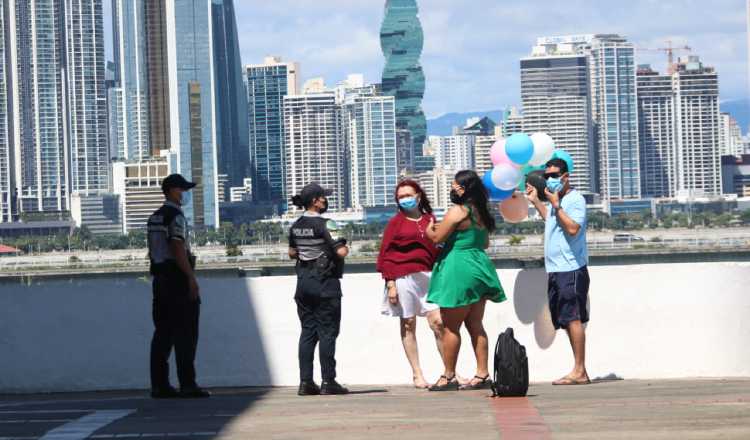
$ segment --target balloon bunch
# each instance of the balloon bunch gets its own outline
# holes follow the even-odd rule
[[[550,136],[544,133],[535,133],[530,136],[526,134],[519,133],[513,135],[506,139],[499,139],[492,147],[490,153],[494,168],[483,176],[483,181],[492,201],[500,202],[500,211],[506,221],[510,223],[517,223],[525,220],[528,216],[528,202],[525,196],[527,182],[537,188],[540,198],[544,199],[544,191],[545,183],[543,175],[546,163],[553,158],[559,158],[566,161],[570,172],[574,171],[572,157],[563,150],[556,149],[554,141]]]

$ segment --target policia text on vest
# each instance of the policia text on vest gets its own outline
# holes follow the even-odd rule
[[[151,395],[155,398],[188,397],[208,397],[209,393],[197,386],[194,364],[197,349],[200,307],[199,287],[194,273],[195,259],[190,250],[188,224],[181,207],[186,202],[188,191],[196,186],[176,173],[167,177],[161,184],[166,199],[164,204],[150,216],[147,227],[150,265],[150,271],[153,277],[153,304],[152,315],[155,328],[151,344],[150,365],[152,390]],[[168,359],[174,346],[180,388],[179,392],[170,385]]]
[[[331,193],[315,184],[305,186],[300,194],[292,199],[296,206],[305,209],[305,213],[291,226],[289,234],[289,256],[297,261],[296,265],[297,283],[295,298],[301,329],[298,351],[300,374],[300,382],[299,395],[335,394],[345,394],[349,391],[336,382],[336,367],[335,354],[336,340],[339,333],[341,316],[341,280],[344,269],[344,259],[348,253],[347,242],[332,235],[337,230],[336,224],[325,219],[320,215],[327,210],[327,196]],[[316,344],[320,344],[320,358],[322,377],[322,384],[319,388],[313,380],[313,363]]]

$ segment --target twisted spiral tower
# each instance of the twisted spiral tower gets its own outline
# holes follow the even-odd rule
[[[421,104],[425,89],[425,77],[419,61],[424,41],[424,35],[418,15],[418,8],[416,0],[386,0],[385,13],[380,33],[381,47],[386,60],[382,78],[382,91],[385,96],[395,96],[397,129],[409,130],[411,136],[415,170],[419,172],[432,170],[434,165],[433,157],[424,155],[423,147],[426,137],[426,120]]]

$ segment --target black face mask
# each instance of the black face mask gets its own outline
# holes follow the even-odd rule
[[[465,200],[465,194],[462,196],[458,194],[456,190],[451,190],[450,195],[450,199],[453,204],[460,205],[464,204]]]
[[[324,201],[324,206],[320,211],[320,213],[321,215],[327,212],[329,206],[328,201],[326,198]]]

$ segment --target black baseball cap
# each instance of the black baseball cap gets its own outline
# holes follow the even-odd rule
[[[303,188],[298,196],[298,200],[303,206],[307,206],[314,200],[321,197],[326,197],[332,195],[333,191],[330,189],[325,189],[317,183],[310,183]]]
[[[185,179],[182,175],[178,174],[171,174],[163,180],[161,185],[163,192],[167,192],[170,188],[180,188],[184,190],[188,190],[193,189],[196,185],[196,183],[190,182]]]

